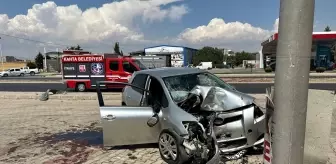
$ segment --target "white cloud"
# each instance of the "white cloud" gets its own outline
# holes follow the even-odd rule
[[[175,3],[183,0],[152,0],[148,1],[130,0],[123,0],[125,1],[107,3],[98,8],[93,7],[85,10],[80,9],[77,5],[59,6],[53,1],[49,1],[45,3],[33,5],[28,11],[26,15],[17,15],[11,19],[5,14],[0,15],[0,33],[4,33],[16,36],[23,36],[30,39],[43,41],[51,43],[45,44],[24,41],[13,38],[5,38],[0,40],[4,47],[4,55],[9,55],[20,56],[28,54],[35,55],[36,51],[43,51],[43,47],[48,46],[47,51],[55,50],[57,48],[65,48],[61,45],[72,45],[79,44],[87,50],[95,52],[112,52],[114,42],[119,41],[124,51],[131,50],[159,44],[180,44],[197,48],[205,46],[215,46],[235,49],[236,50],[257,50],[260,46],[261,41],[270,36],[273,31],[252,26],[251,24],[239,22],[225,22],[223,19],[217,18],[212,19],[207,25],[186,29],[176,36],[168,36],[149,40],[139,26],[139,20],[148,23],[167,21],[178,21],[191,10],[186,5],[179,3]],[[58,46],[55,43],[62,44]]]
[[[126,42],[144,42],[146,41],[143,33],[136,28],[134,24],[136,18],[141,17],[145,21],[161,21],[165,19],[173,21],[180,20],[187,12],[187,7],[184,5],[167,7],[162,9],[163,6],[177,2],[182,0],[154,0],[150,1],[128,0],[123,0],[125,1],[107,3],[98,8],[91,8],[84,10],[80,9],[77,5],[59,6],[54,2],[50,1],[40,4],[33,5],[31,9],[29,9],[26,15],[17,15],[13,18],[10,18],[5,14],[0,15],[0,32],[17,36],[24,36],[33,39],[54,42],[60,42],[63,44],[83,44],[107,42],[108,41],[112,43],[115,41]]]
[[[273,31],[276,32],[278,32],[279,22],[279,18],[277,18],[274,23],[273,27]]]
[[[230,22],[226,23],[223,19],[219,18],[214,18],[206,25],[199,26],[195,28],[188,28],[182,32],[179,36],[179,40],[187,42],[198,45],[210,45],[221,46],[226,48],[247,49],[255,49],[256,47],[260,47],[260,43],[266,38],[270,36],[272,32],[261,28],[252,26],[251,24],[239,22]]]

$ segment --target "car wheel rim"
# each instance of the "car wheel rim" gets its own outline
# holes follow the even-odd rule
[[[177,146],[175,140],[171,135],[167,134],[162,134],[160,138],[159,145],[161,153],[166,159],[169,159],[176,160],[177,156]]]
[[[85,90],[85,86],[83,84],[79,84],[81,85],[78,85],[78,90],[83,91]]]

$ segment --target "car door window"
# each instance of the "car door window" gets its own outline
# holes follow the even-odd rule
[[[15,71],[19,72],[21,70],[19,69],[15,69]]]
[[[129,62],[128,61],[124,61],[123,64],[123,70],[127,72],[132,73],[138,70],[137,69],[137,68]]]
[[[148,99],[147,103],[152,106],[155,105],[156,102],[159,102],[162,107],[168,107],[168,101],[163,89],[162,85],[161,84],[156,78],[152,77],[151,76],[150,81],[149,91],[151,95],[151,99]]]
[[[117,61],[110,61],[109,66],[110,70],[114,71],[118,71],[119,69],[119,62]]]
[[[145,86],[147,78],[148,75],[144,74],[139,74],[135,76],[131,83],[133,85],[137,86],[141,88],[145,88]],[[133,90],[134,90],[142,94],[144,93],[144,91],[140,89],[133,87],[132,86]]]
[[[10,72],[13,72],[14,70],[15,69],[10,69]]]

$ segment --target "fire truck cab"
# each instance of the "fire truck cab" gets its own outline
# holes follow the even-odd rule
[[[133,72],[145,69],[147,69],[140,61],[130,57],[120,56],[113,54],[85,54],[81,55],[62,55],[62,73],[63,81],[68,89],[74,89],[77,91],[83,92],[89,89],[95,89],[97,81],[106,81],[125,82],[127,83]],[[123,85],[112,84],[107,86],[102,86],[100,87],[110,88],[121,89],[125,86]]]

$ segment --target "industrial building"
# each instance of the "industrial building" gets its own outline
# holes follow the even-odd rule
[[[160,46],[156,46],[145,48],[144,47],[144,51],[139,51],[131,53],[129,54],[132,56],[142,61],[146,66],[150,68],[155,67],[184,67],[189,65],[192,64],[192,60],[194,55],[195,55],[198,50],[192,48],[180,46],[162,45],[158,45]]]
[[[335,57],[336,35],[336,31],[331,31],[329,32],[313,32],[312,37],[313,40],[312,43],[311,57],[312,65],[310,66],[319,67],[330,68],[332,63],[335,63]],[[262,48],[257,59],[257,65],[259,68],[263,68],[267,66],[276,60],[276,52],[278,40],[278,33],[275,33],[267,40],[261,43]]]

